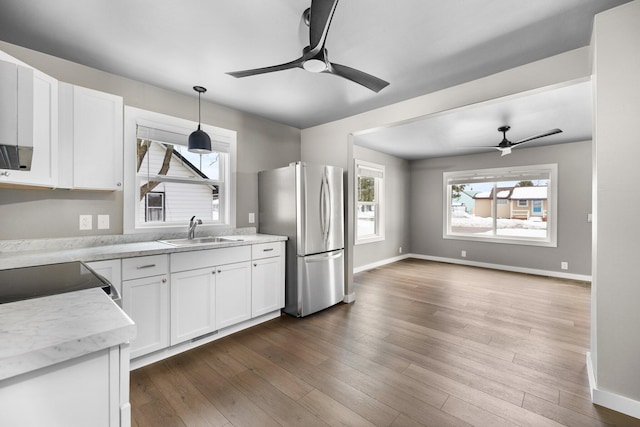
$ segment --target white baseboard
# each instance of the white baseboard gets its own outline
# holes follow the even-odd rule
[[[590,275],[585,275],[544,270],[496,264],[465,260],[452,258],[438,257],[416,254],[409,254],[407,257],[433,261],[478,267],[522,273],[544,276],[591,282],[593,277]]]
[[[398,261],[411,257],[411,254],[405,254],[403,255],[386,259],[369,264],[355,268],[354,267],[353,273],[355,274],[364,271],[379,267],[384,265]]]
[[[595,373],[591,356],[591,352],[587,352],[586,359],[591,397],[593,403],[622,413],[632,417],[640,419],[640,402],[605,390],[598,389],[596,381]]]

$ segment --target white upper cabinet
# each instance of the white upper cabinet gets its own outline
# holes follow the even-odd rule
[[[61,82],[59,87],[60,129],[60,187],[67,188],[93,190],[122,190],[123,168],[123,97],[117,96]]]
[[[0,124],[0,185],[10,185],[56,187],[58,175],[58,81],[43,73],[0,51]]]

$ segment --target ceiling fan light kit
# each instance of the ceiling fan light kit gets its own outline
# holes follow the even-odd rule
[[[211,140],[208,134],[201,129],[201,94],[206,92],[206,88],[199,86],[194,86],[193,88],[198,94],[198,128],[190,134],[188,141],[188,151],[200,154],[207,154],[212,152]]]
[[[388,82],[356,69],[346,66],[329,62],[325,45],[326,39],[333,15],[339,0],[312,0],[311,7],[302,12],[304,21],[309,27],[310,44],[303,49],[302,57],[290,62],[273,66],[226,73],[232,76],[238,78],[296,68],[300,68],[313,73],[327,73],[341,77],[361,85],[377,93],[389,84]]]

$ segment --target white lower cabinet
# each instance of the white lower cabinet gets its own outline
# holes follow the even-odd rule
[[[219,329],[230,326],[251,318],[251,264],[247,261],[218,267],[216,271],[216,322]]]
[[[157,360],[195,345],[190,340],[206,342],[206,335],[231,327],[220,333],[221,336],[243,328],[243,321],[248,326],[255,324],[251,319],[271,313],[277,313],[284,305],[284,242],[269,243],[212,249],[177,252],[167,255],[147,256],[122,260],[122,307],[137,325],[137,338],[131,342],[131,358],[135,359],[153,352],[159,352],[141,360]],[[110,268],[108,264],[91,263],[96,268]]]
[[[251,250],[249,246],[236,247],[177,253],[171,255],[171,346],[238,323],[251,318]]]
[[[129,381],[129,362],[128,347],[126,344],[103,350],[28,373],[3,382],[0,388],[0,425],[5,426],[36,427],[44,426],[63,427],[126,427],[130,426]]]
[[[131,342],[131,358],[135,358],[169,346],[169,292],[167,255],[159,255],[126,259],[122,260],[122,305],[124,310],[136,324],[137,330],[136,338]]]
[[[285,242],[271,242],[269,243],[256,244],[252,246],[252,271],[251,314],[253,318],[283,308],[285,304],[284,287],[285,261],[284,262]]]
[[[181,342],[212,332],[216,330],[215,304],[216,290],[216,271],[214,267],[194,270],[184,271],[171,274],[171,325],[170,342],[172,346]]]
[[[283,265],[282,257],[272,257],[253,261],[252,266],[251,308],[251,316],[256,317],[284,307]]]

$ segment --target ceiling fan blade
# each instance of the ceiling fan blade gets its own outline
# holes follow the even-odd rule
[[[517,141],[511,144],[513,145],[517,145],[537,139],[556,134],[563,132],[561,131],[563,130],[557,128],[545,132],[528,137]]]
[[[309,35],[311,52],[314,54],[320,51],[324,46],[330,24],[338,2],[338,0],[312,0],[310,10]]]
[[[371,75],[353,68],[339,64],[330,63],[328,68],[325,72],[333,74],[344,78],[359,84],[377,93],[385,87],[389,85],[389,83],[383,80]]]
[[[238,78],[279,71],[284,70],[301,67],[303,63],[303,59],[302,57],[293,61],[286,63],[278,65],[260,68],[230,72],[225,73],[232,76]]]

